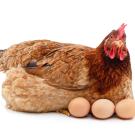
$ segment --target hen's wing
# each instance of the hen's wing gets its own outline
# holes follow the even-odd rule
[[[77,45],[60,43],[47,40],[36,40],[34,41],[30,41],[11,46],[11,47],[3,52],[0,53],[0,69],[3,70],[7,70],[11,68],[12,67],[16,67],[19,65],[25,68],[27,72],[38,76],[45,79],[46,83],[56,87],[68,89],[83,89],[89,86],[89,70],[88,61],[85,57],[85,51],[90,50],[92,49],[87,47]]]
[[[25,66],[31,61],[40,60],[45,55],[53,49],[56,49],[62,46],[63,45],[56,42],[54,42],[47,40],[35,40],[33,41],[29,41],[14,45],[7,49],[3,51],[1,49],[0,54],[0,68],[1,72],[3,69],[4,71],[7,70],[12,67],[17,67],[18,65]]]
[[[55,50],[55,49],[51,51],[35,64],[35,68],[34,65],[26,68],[26,71],[30,73],[38,76],[44,78],[47,83],[53,86],[61,88],[78,90],[79,89],[83,89],[89,86],[89,70],[88,61],[85,56],[85,51],[89,50],[87,49],[91,50],[90,48],[82,46],[72,45],[67,45]]]

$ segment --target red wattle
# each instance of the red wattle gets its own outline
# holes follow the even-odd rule
[[[123,61],[125,57],[123,53],[121,51],[120,56],[120,60]]]
[[[112,59],[116,58],[115,57],[115,47],[113,46],[109,54],[109,57]]]
[[[122,62],[123,61],[125,57],[123,51],[122,53],[121,47],[118,52],[119,56],[119,58]]]

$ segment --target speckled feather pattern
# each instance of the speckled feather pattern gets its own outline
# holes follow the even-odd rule
[[[57,88],[49,85],[44,82],[44,79],[29,74],[25,72],[26,71],[22,68],[13,68],[7,72],[7,78],[5,82],[3,84],[3,95],[6,100],[8,107],[12,109],[17,111],[36,112],[43,112],[56,111],[62,109],[67,109],[68,105],[71,100],[72,99],[78,97],[78,96],[85,97],[91,104],[98,99],[103,98],[109,99],[116,103],[122,99],[127,98],[134,98],[132,97],[131,84],[131,80],[128,79],[130,78],[123,77],[121,84],[115,88],[101,95],[95,88],[96,84],[86,89],[82,90],[75,90],[77,91],[62,89]]]

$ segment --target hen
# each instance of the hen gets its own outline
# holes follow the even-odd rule
[[[19,111],[37,112],[41,112],[56,111],[63,109],[67,109],[68,104],[72,99],[80,96],[85,98],[91,103],[101,98],[105,98],[109,99],[115,103],[115,104],[122,99],[129,98],[133,98],[132,91],[132,75],[131,71],[130,58],[128,50],[126,46],[126,35],[124,30],[125,26],[123,23],[120,28],[109,33],[97,48],[91,48],[86,46],[64,43],[60,43],[47,40],[38,40],[25,42],[11,46],[11,47],[5,50],[1,50],[0,55],[0,71],[6,71],[7,75],[7,78],[3,84],[3,95],[6,100],[7,104],[11,109]]]

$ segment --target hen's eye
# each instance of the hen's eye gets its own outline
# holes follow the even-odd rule
[[[124,48],[121,50],[124,52],[128,51]]]
[[[113,37],[111,34],[110,38],[112,39]]]

